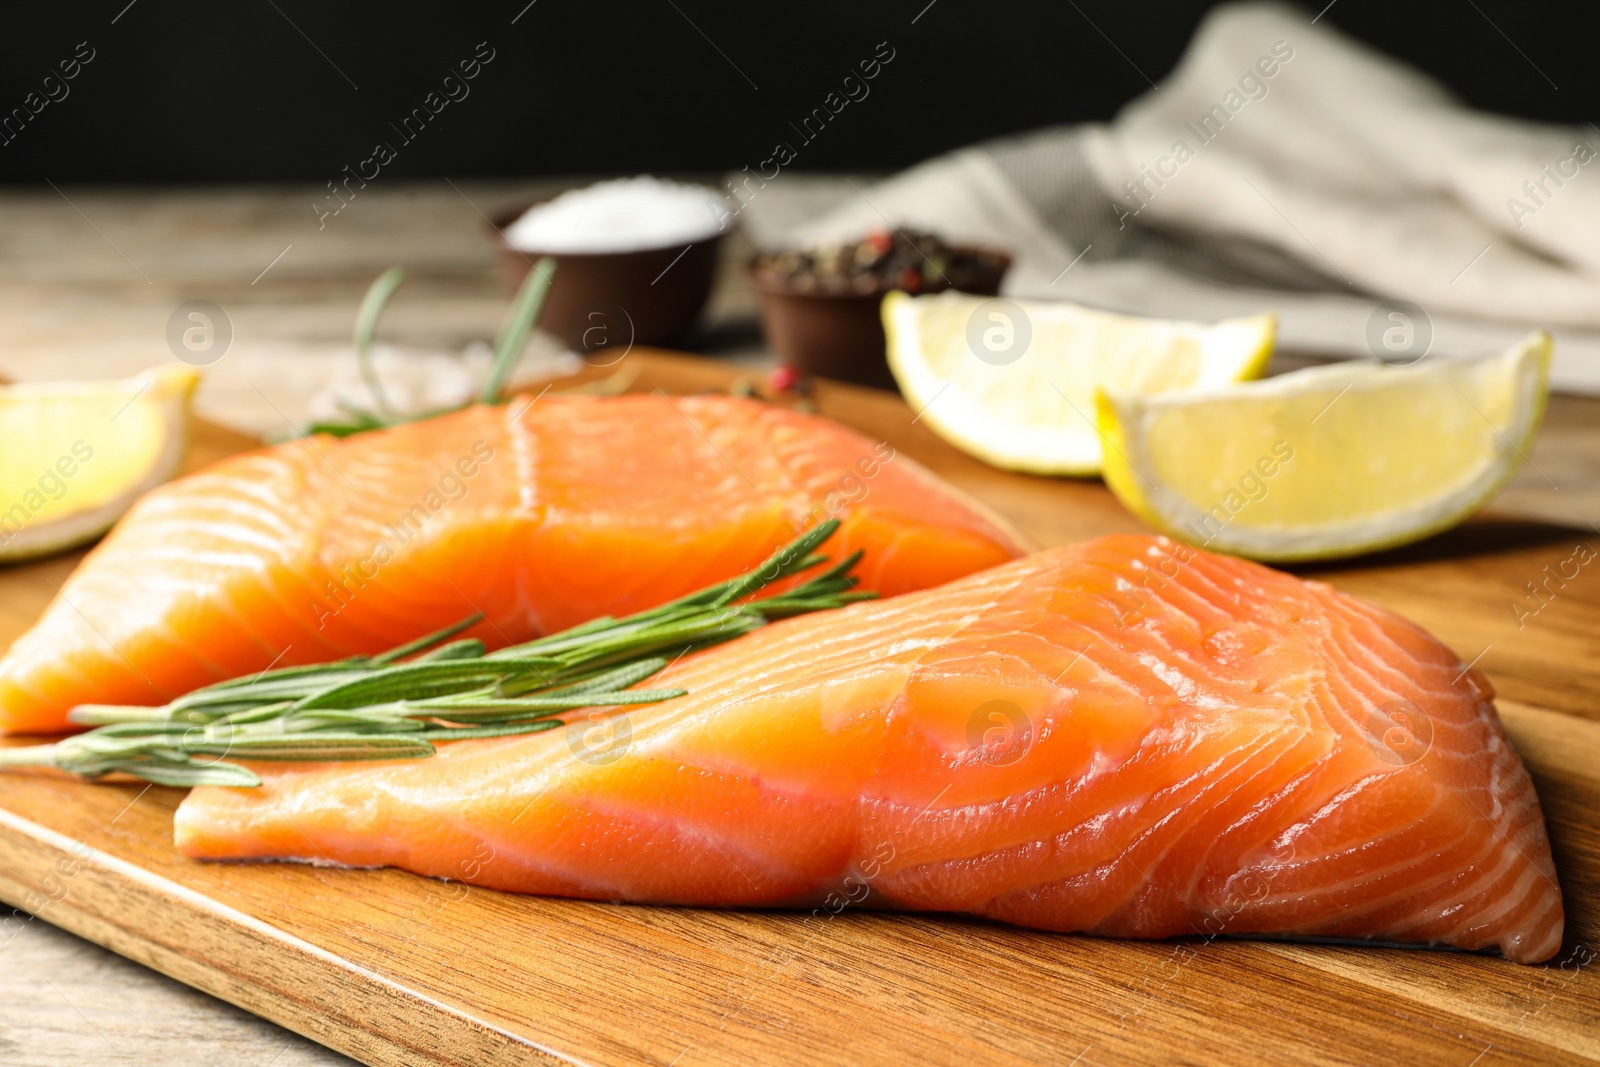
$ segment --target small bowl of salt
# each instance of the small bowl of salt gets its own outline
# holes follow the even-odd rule
[[[601,182],[503,213],[491,220],[502,271],[513,292],[540,256],[552,256],[558,264],[539,324],[584,357],[624,352],[633,344],[665,344],[685,337],[706,305],[715,276],[720,241],[732,219],[725,199],[711,188],[642,176]]]

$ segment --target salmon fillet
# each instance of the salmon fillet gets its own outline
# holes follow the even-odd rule
[[[258,765],[260,789],[196,788],[176,812],[176,844],[189,857],[390,866],[514,892],[691,905],[844,907],[853,901],[886,908],[970,913],[1035,928],[1145,938],[1188,934],[1350,938],[1495,950],[1520,963],[1549,959],[1561,945],[1564,913],[1537,796],[1497,717],[1488,683],[1418,626],[1331,587],[1150,537],[1116,536],[1036,554],[929,591],[789,620],[685,659],[650,684],[686,687],[688,695],[652,706],[592,711],[549,733],[445,745],[433,759],[376,764]]]
[[[81,564],[39,622],[0,660],[0,731],[16,733],[61,731],[69,709],[79,703],[159,704],[201,685],[264,669],[380,651],[481,611],[486,621],[469,632],[497,648],[601,616],[642,610],[745,571],[808,526],[834,515],[844,520],[831,550],[863,550],[862,587],[890,595],[933,586],[1015,557],[1022,547],[1014,531],[907,458],[831,421],[738,398],[641,396],[520,399],[343,440],[313,437],[230,458],[147,494]]]

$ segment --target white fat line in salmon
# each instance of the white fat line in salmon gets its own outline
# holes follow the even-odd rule
[[[387,536],[376,539],[369,552],[358,561],[340,567],[334,579],[324,580],[325,601],[311,600],[311,606],[317,614],[318,630],[352,602],[358,593],[376,579],[383,567],[397,558],[401,550],[418,535],[429,521],[469,494],[470,480],[495,458],[495,449],[487,441],[479,440],[473,444],[470,454],[459,457],[437,480],[436,487],[428,490],[418,501],[383,528]]]
[[[1203,548],[1208,548],[1226,526],[1250,505],[1266,498],[1270,490],[1269,482],[1295,457],[1294,449],[1287,441],[1279,440],[1238,478],[1235,487],[1229,489],[1207,509],[1201,519],[1187,521],[1184,525],[1186,539]],[[1154,567],[1144,567],[1144,577],[1134,594],[1137,604],[1123,613],[1119,623],[1126,626],[1137,620],[1147,607],[1156,600],[1160,592],[1195,555],[1194,548],[1174,541],[1168,553],[1160,558]]]
[[[896,455],[895,449],[884,440],[874,445],[873,455],[858,460],[839,480],[835,488],[827,493],[795,527],[799,530],[810,529],[829,519],[838,517],[846,507],[857,505],[864,501],[870,492],[870,483]]]
[[[1184,522],[1185,538],[1201,548],[1209,548],[1218,535],[1251,504],[1265,499],[1270,491],[1269,482],[1296,456],[1293,448],[1286,440],[1278,440],[1239,476],[1235,483],[1214,502],[1200,519]],[[1124,627],[1135,621],[1195,554],[1193,549],[1181,543],[1173,543],[1168,553],[1162,556],[1153,568],[1144,567],[1144,577],[1134,594],[1137,604],[1122,614],[1120,621]]]
[[[1136,603],[1119,617],[1119,624],[1125,627],[1137,620],[1147,606],[1156,601],[1162,589],[1179,575],[1183,566],[1196,557],[1196,550],[1180,542],[1172,542],[1165,553],[1161,554],[1154,567],[1146,565],[1143,570],[1144,576],[1139,586],[1133,593]]]

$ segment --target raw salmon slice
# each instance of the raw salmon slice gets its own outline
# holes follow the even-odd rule
[[[283,858],[357,866],[387,865],[505,890],[596,899],[726,906],[801,905],[836,911],[853,901],[889,908],[972,913],[1030,927],[1145,938],[1192,934],[1315,936],[1493,949],[1520,963],[1549,959],[1562,944],[1563,910],[1538,799],[1499,722],[1488,683],[1416,625],[1331,587],[1149,537],[1117,536],[1040,553],[932,590],[787,621],[690,657],[659,678],[689,695],[622,714],[597,710],[549,734],[451,744],[430,760],[367,765],[259,766],[261,789],[197,788],[177,810],[176,842],[187,856],[216,859]]]
[[[640,611],[749,569],[807,526],[836,515],[844,522],[831,544],[840,553],[863,549],[862,587],[891,595],[941,584],[1015,557],[1021,542],[1004,524],[906,457],[828,420],[737,398],[642,396],[520,399],[348,439],[308,438],[228,459],[148,494],[76,570],[41,620],[0,660],[0,731],[57,732],[78,703],[159,704],[198,686],[267,668],[377,652],[480,611],[487,619],[470,633],[498,647],[599,617]]]

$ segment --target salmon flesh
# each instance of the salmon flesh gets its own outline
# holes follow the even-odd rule
[[[1046,551],[925,591],[776,623],[732,643],[689,656],[650,684],[684,687],[688,695],[652,706],[592,710],[545,734],[447,744],[433,759],[375,764],[259,765],[260,789],[196,788],[176,813],[176,844],[189,856],[393,867],[503,890],[594,899],[720,906],[876,907],[979,915],[1028,927],[1138,938],[1233,935],[1360,939],[1496,951],[1525,964],[1549,959],[1561,946],[1564,913],[1538,798],[1498,719],[1488,683],[1436,639],[1396,615],[1325,585],[1151,537],[1122,535]]]
[[[312,437],[227,459],[146,495],[72,574],[40,621],[0,660],[0,733],[48,733],[67,727],[66,713],[78,703],[161,704],[196,687],[263,670],[381,651],[480,612],[486,619],[467,634],[499,648],[602,616],[641,611],[746,571],[810,525],[835,516],[844,522],[828,548],[839,556],[862,548],[861,587],[888,595],[928,588],[1016,557],[1023,547],[1014,531],[908,458],[829,420],[730,396],[636,396],[523,398],[342,440]]]

